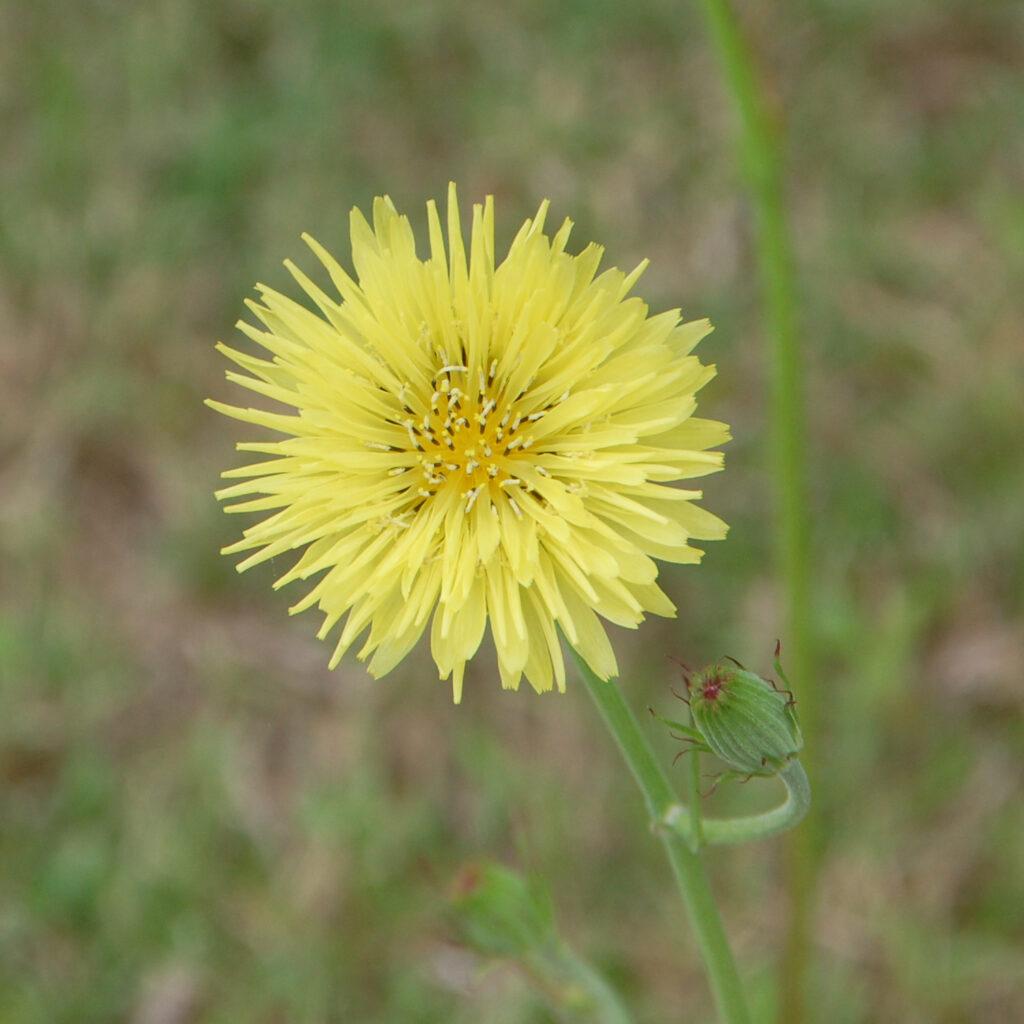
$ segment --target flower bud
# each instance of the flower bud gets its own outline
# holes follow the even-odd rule
[[[497,863],[483,862],[466,865],[452,887],[450,896],[458,927],[466,944],[487,956],[502,957],[528,957],[549,947],[558,940],[550,900],[538,884]]]
[[[794,701],[788,692],[778,690],[770,683],[742,667],[719,662],[702,670],[687,680],[693,724],[701,734],[709,749],[738,773],[749,775],[775,775],[803,749],[803,739],[794,709]]]

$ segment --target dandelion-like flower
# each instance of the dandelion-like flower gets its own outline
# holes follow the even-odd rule
[[[454,184],[448,195],[447,246],[436,205],[427,203],[430,256],[420,260],[409,221],[383,196],[374,201],[372,227],[357,209],[350,215],[354,281],[319,243],[304,235],[340,295],[329,296],[289,261],[286,265],[321,314],[263,285],[249,307],[265,329],[240,321],[239,330],[272,354],[269,360],[218,345],[245,373],[228,371],[228,379],[295,411],[289,413],[208,403],[222,413],[286,436],[282,439],[240,443],[238,449],[271,457],[223,474],[243,480],[217,492],[231,512],[270,512],[223,553],[250,551],[239,571],[296,549],[302,556],[274,585],[320,576],[291,612],[317,606],[326,616],[317,636],[325,639],[343,619],[330,667],[369,629],[359,654],[375,677],[388,672],[411,650],[430,622],[431,650],[442,680],[451,676],[455,701],[460,699],[465,668],[490,625],[503,686],[516,689],[523,673],[538,692],[565,687],[565,671],[557,628],[601,678],[617,675],[616,659],[599,617],[633,628],[649,613],[672,617],[676,609],[657,584],[656,561],[696,563],[703,554],[690,540],[723,538],[726,524],[694,503],[702,494],[672,484],[720,469],[722,454],[708,450],[729,439],[725,424],[694,417],[695,394],[715,373],[689,353],[712,326],[705,320],[681,324],[677,309],[651,317],[644,302],[628,295],[646,265],[597,273],[603,249],[591,244],[576,256],[566,253],[571,221],[549,238],[543,232],[548,202],[519,230],[504,261],[495,266],[493,200],[474,206],[468,259],[464,246]]]

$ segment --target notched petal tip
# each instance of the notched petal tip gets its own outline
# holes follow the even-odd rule
[[[465,663],[461,663],[455,667],[452,673],[452,696],[453,704],[458,705],[461,703],[463,688]],[[443,680],[446,676],[439,677]]]

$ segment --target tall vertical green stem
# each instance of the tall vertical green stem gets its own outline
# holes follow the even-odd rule
[[[577,653],[572,652],[580,673],[602,717],[612,734],[642,792],[649,816],[663,842],[687,910],[707,969],[714,998],[722,1024],[750,1024],[750,1018],[740,980],[703,864],[699,856],[690,850],[681,835],[661,824],[672,808],[678,805],[678,800],[629,707],[625,702],[615,682],[598,678]]]
[[[786,660],[800,699],[800,711],[807,743],[803,759],[813,766],[819,718],[814,697],[808,624],[810,569],[804,440],[805,436],[802,373],[794,265],[788,235],[779,134],[759,88],[752,58],[728,0],[702,0],[701,6],[740,124],[740,154],[755,217],[758,262],[772,346],[772,426],[777,505],[779,564],[787,585]],[[799,1024],[805,1019],[802,994],[802,978],[809,951],[809,924],[816,862],[813,830],[804,828],[787,836],[787,867],[790,908],[789,932],[781,970],[779,1020]]]

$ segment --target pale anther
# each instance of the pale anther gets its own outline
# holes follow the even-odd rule
[[[482,490],[484,485],[480,485],[467,493],[467,503],[465,511],[468,514],[476,500]]]

